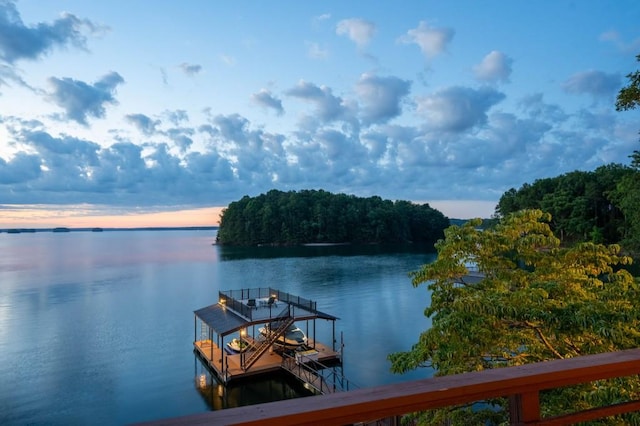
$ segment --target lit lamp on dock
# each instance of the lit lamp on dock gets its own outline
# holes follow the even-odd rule
[[[206,388],[207,383],[206,376],[205,374],[201,374],[199,377],[199,387],[202,389]]]

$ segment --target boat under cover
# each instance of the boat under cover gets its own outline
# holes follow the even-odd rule
[[[288,348],[297,348],[307,344],[307,338],[304,332],[294,324],[291,324],[287,329],[283,335],[279,336],[275,343],[281,346]],[[277,324],[271,324],[273,325],[266,324],[265,327],[260,328],[259,331],[262,335],[266,337],[271,334],[271,330],[279,328]]]

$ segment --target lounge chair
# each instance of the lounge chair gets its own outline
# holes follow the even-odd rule
[[[256,300],[254,299],[248,299],[247,302],[247,306],[251,308],[252,309],[257,309]]]

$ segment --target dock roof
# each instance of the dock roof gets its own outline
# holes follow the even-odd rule
[[[221,302],[194,311],[195,315],[217,334],[223,336],[236,332],[251,325],[262,324],[273,321],[282,316],[291,317],[296,321],[321,319],[335,321],[337,317],[317,310],[315,302],[271,288],[232,290],[219,293]],[[271,296],[278,302],[273,304],[277,311],[272,311],[271,307],[266,308],[263,302],[260,307],[249,308],[247,303],[249,299],[254,299],[254,307],[256,298],[263,298]],[[285,305],[284,311],[280,305]]]
[[[199,318],[220,335],[227,335],[247,326],[247,320],[233,312],[232,310],[222,306],[219,304],[214,304],[194,311],[195,315]]]

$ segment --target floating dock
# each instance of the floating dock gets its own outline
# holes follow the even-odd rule
[[[336,349],[335,323],[336,317],[318,310],[315,302],[271,288],[254,288],[219,292],[218,303],[205,307],[194,312],[194,350],[210,370],[225,384],[235,380],[278,371],[286,371],[295,376],[307,386],[321,393],[328,393],[348,388],[348,381],[335,371],[329,373],[333,383],[329,383],[327,376],[320,371],[329,366],[341,365],[342,352]],[[306,322],[306,336],[310,335],[305,344],[294,348],[282,346],[282,340],[288,328],[296,322]],[[333,338],[330,347],[315,340],[316,321],[320,319],[332,322]],[[227,343],[231,342],[233,336],[239,336],[246,346],[245,351],[237,352],[228,349]],[[260,327],[270,326],[271,333],[266,335],[260,332]]]

